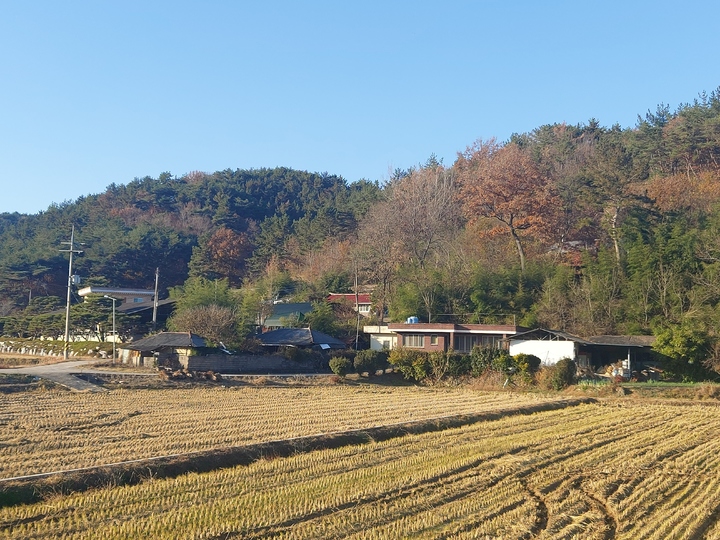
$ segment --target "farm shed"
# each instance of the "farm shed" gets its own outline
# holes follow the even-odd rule
[[[563,358],[570,358],[577,362],[579,367],[596,369],[603,366],[622,363],[622,376],[629,377],[632,372],[656,361],[652,348],[655,339],[654,336],[612,336],[608,335],[582,338],[560,331],[536,329],[509,337],[509,354],[514,355],[522,353],[535,355],[541,359],[543,365],[553,365]]]
[[[588,349],[592,355],[593,365],[597,367],[602,366],[607,366],[620,363],[622,367],[617,374],[626,378],[634,376],[633,372],[638,372],[648,367],[654,367],[658,364],[659,356],[651,349],[655,341],[655,336],[641,335],[602,335],[588,338],[589,343]]]
[[[590,343],[583,339],[564,332],[541,329],[536,329],[530,331],[517,334],[508,338],[509,344],[508,350],[510,355],[525,354],[530,354],[540,358],[542,365],[549,366],[555,365],[558,361],[564,358],[569,358],[577,362],[579,367],[591,367],[591,358],[585,348]]]
[[[166,361],[173,363],[178,361],[179,356],[189,356],[196,353],[200,349],[205,349],[207,345],[203,337],[187,332],[162,332],[120,347],[123,364],[131,362],[135,365],[147,365],[150,358],[150,363]]]

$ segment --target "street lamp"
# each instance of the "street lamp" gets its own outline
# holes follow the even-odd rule
[[[117,338],[116,329],[116,319],[115,315],[116,311],[116,303],[119,299],[108,295],[104,295],[104,297],[112,300],[112,331],[113,335],[112,356],[112,363],[114,364],[115,359],[116,355],[116,342]]]

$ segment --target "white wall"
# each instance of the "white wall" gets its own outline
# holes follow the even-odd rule
[[[391,350],[395,348],[396,336],[395,334],[372,334],[370,338],[370,349],[379,351],[384,349]]]
[[[555,364],[560,360],[564,358],[569,358],[575,360],[575,343],[571,341],[553,341],[531,340],[514,340],[510,342],[509,350],[509,354],[513,356],[522,353],[535,355],[541,359],[543,365],[550,366]]]

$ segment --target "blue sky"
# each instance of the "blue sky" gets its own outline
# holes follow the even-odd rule
[[[433,152],[447,164],[476,139],[495,137],[501,140],[551,122],[584,123],[594,117],[603,125],[635,126],[637,116],[663,102],[674,108],[719,87],[720,3],[713,1],[484,1],[216,1],[21,1],[0,0],[0,212],[36,213],[53,204],[104,191],[108,185],[167,171],[178,177],[188,172],[283,166],[342,175],[347,181],[388,179],[390,171],[423,163]]]

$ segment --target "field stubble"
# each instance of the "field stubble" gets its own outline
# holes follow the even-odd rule
[[[410,435],[381,442],[310,452],[202,474],[189,474],[171,479],[158,479],[133,486],[111,487],[0,510],[0,538],[38,538],[64,535],[69,538],[403,538],[592,538],[603,539],[718,538],[720,534],[720,442],[716,437],[720,424],[717,406],[664,404],[638,401],[610,401],[521,416],[512,416],[436,432]],[[499,394],[476,406],[499,407],[515,397]],[[436,396],[442,404],[443,392]]]

